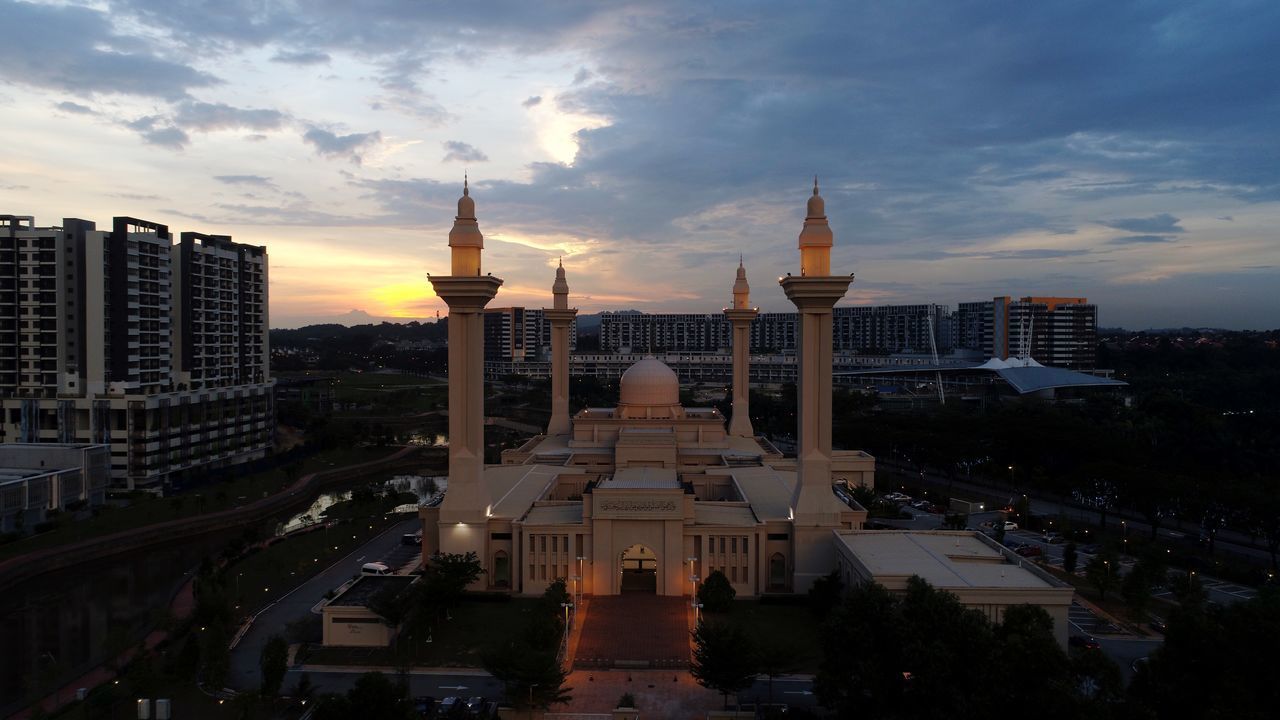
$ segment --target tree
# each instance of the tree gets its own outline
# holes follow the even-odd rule
[[[260,667],[262,675],[261,693],[265,696],[273,696],[277,694],[283,682],[287,668],[288,644],[281,635],[272,635],[265,644],[260,655]]]
[[[815,581],[808,592],[809,609],[820,619],[824,619],[834,607],[838,605],[844,588],[844,584],[838,571],[834,571]]]
[[[1171,614],[1164,644],[1153,653],[1146,671],[1138,674],[1130,690],[1132,696],[1147,707],[1154,717],[1264,718],[1272,716],[1280,703],[1280,657],[1273,651],[1280,642],[1280,594],[1264,591],[1253,599],[1221,607],[1197,605],[1179,607]]]
[[[799,665],[801,651],[799,646],[792,640],[770,636],[761,641],[758,650],[758,669],[760,673],[766,675],[769,681],[769,703],[774,703],[773,686],[773,681],[776,677],[796,671]]]
[[[698,602],[703,605],[705,612],[728,612],[732,609],[732,605],[736,592],[722,571],[716,569],[704,580],[697,592]]]
[[[693,635],[695,645],[690,672],[697,682],[702,686],[722,692],[726,710],[728,694],[750,686],[756,676],[758,668],[756,649],[751,639],[740,626],[729,622],[710,622],[703,620],[698,625]]]
[[[201,652],[201,668],[204,685],[208,688],[215,690],[221,690],[225,685],[230,669],[229,637],[225,626],[219,621],[203,627],[201,634],[200,648]]]
[[[1114,589],[1118,579],[1118,559],[1113,551],[1106,549],[1091,558],[1085,568],[1086,578],[1098,590],[1100,599],[1105,600],[1107,591]]]
[[[475,582],[484,571],[475,552],[463,554],[435,553],[424,567],[422,580],[423,590],[421,594],[427,604],[435,608],[438,614],[455,605],[469,585]]]
[[[564,685],[568,675],[558,660],[555,646],[548,649],[534,647],[523,641],[514,641],[500,649],[488,651],[482,657],[483,666],[493,677],[503,684],[505,701],[518,710],[547,709],[553,704],[566,704],[572,700],[571,688]]]
[[[370,672],[361,675],[347,695],[347,700],[351,709],[356,711],[353,715],[390,720],[409,719],[414,717],[413,705],[409,698],[407,685],[392,680],[381,672]]]
[[[1075,542],[1070,542],[1064,546],[1063,555],[1063,570],[1069,574],[1075,572],[1078,560],[1078,550]]]
[[[994,630],[999,649],[995,656],[995,680],[991,689],[997,696],[995,702],[1007,708],[1024,710],[1033,708],[1040,718],[1068,718],[1074,716],[1071,710],[1073,692],[1069,677],[1069,659],[1053,635],[1053,620],[1043,608],[1033,605],[1015,605],[1005,608],[1002,621]]]

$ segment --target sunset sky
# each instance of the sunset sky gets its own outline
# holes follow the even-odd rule
[[[713,312],[726,305],[741,251],[757,303],[766,311],[790,310],[775,279],[799,268],[796,241],[814,174],[819,175],[836,243],[832,268],[858,276],[845,303],[954,303],[1003,295],[1083,295],[1098,303],[1100,325],[1275,328],[1280,318],[1280,1],[1126,2],[531,2],[160,0],[0,3],[0,213],[34,215],[38,225],[129,215],[269,247],[272,326],[434,317],[443,305],[431,292],[426,273],[448,273],[447,237],[466,170],[486,241],[485,269],[507,281],[493,305],[548,306],[556,259],[562,255],[579,309]]]

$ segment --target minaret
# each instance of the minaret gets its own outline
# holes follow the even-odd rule
[[[733,306],[724,310],[725,315],[731,323],[733,336],[732,341],[733,362],[732,379],[732,413],[728,428],[729,435],[744,437],[754,437],[749,415],[749,362],[750,328],[752,322],[758,314],[758,309],[749,307],[749,287],[741,257],[735,282],[733,286]]]
[[[439,551],[447,553],[477,552],[484,567],[489,565],[483,549],[488,532],[484,524],[490,512],[491,499],[484,477],[484,436],[483,331],[485,306],[496,294],[503,281],[490,275],[482,275],[481,264],[483,241],[466,179],[462,196],[458,201],[458,212],[448,240],[451,251],[451,276],[430,276],[434,292],[448,305],[449,459],[447,492],[439,508]]]
[[[834,497],[831,485],[832,387],[832,307],[845,295],[853,276],[830,276],[830,255],[833,239],[815,177],[813,195],[808,200],[806,217],[799,239],[801,275],[781,278],[780,284],[799,312],[799,353],[797,480],[791,502],[795,559],[793,592],[805,592],[816,579],[830,572],[836,566],[831,537],[832,529],[839,526],[839,513],[847,508]]]
[[[577,310],[568,307],[568,286],[562,261],[556,270],[556,278],[552,286],[553,300],[553,308],[543,310],[544,317],[551,323],[552,367],[552,413],[547,430],[548,435],[568,434],[571,430],[569,411],[569,336]]]

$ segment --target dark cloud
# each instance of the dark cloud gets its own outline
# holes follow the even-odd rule
[[[538,95],[529,97],[520,104],[526,108],[530,108],[534,107],[538,105],[542,102],[542,96]]]
[[[1149,234],[1137,235],[1118,237],[1107,241],[1107,244],[1116,245],[1148,244],[1157,243],[1168,243],[1175,242],[1174,238],[1168,236]]]
[[[344,157],[356,164],[361,163],[361,152],[382,142],[381,132],[356,133],[344,135],[339,135],[323,129],[312,127],[303,136],[304,141],[316,148],[317,153],[323,156],[338,157]]]
[[[70,5],[50,5],[21,2],[0,2],[0,26],[10,30],[0,48],[0,74],[13,82],[65,91],[83,96],[116,93],[176,100],[186,97],[190,89],[210,86],[220,82],[217,78],[187,65],[152,54],[153,43],[144,39],[116,34],[106,13],[88,8]]]
[[[305,51],[279,51],[270,59],[273,62],[296,65],[311,65],[328,63],[331,59],[328,53],[317,51]]]
[[[1159,233],[1182,233],[1186,230],[1179,225],[1180,219],[1166,213],[1144,218],[1131,218],[1100,221],[1103,225],[1111,228],[1133,232],[1150,234]]]
[[[188,101],[181,104],[173,120],[176,124],[189,130],[205,132],[234,129],[244,129],[260,131],[279,129],[287,120],[287,116],[277,110],[236,108],[225,104]]]
[[[214,176],[214,179],[225,184],[238,185],[247,185],[263,187],[274,187],[274,183],[267,177],[256,175],[222,175],[220,176]]]
[[[572,81],[572,84],[579,85],[586,82],[595,77],[595,73],[584,67],[576,72]]]
[[[93,114],[94,110],[90,107],[77,103],[68,101],[64,101],[57,104],[55,107],[62,111],[74,114]]]
[[[442,143],[442,147],[446,152],[442,162],[487,162],[489,159],[485,153],[477,148],[465,142],[450,140]]]

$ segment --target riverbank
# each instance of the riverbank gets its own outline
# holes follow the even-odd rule
[[[410,445],[379,459],[306,474],[276,493],[239,507],[147,525],[59,546],[45,548],[4,560],[0,564],[0,587],[18,583],[46,573],[128,552],[134,552],[154,545],[257,524],[297,508],[310,501],[312,495],[326,485],[356,479],[370,472],[388,472],[417,469],[422,463],[426,448]]]

